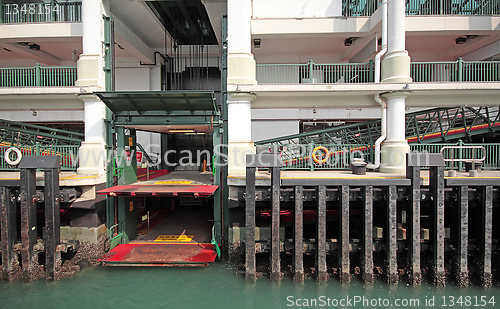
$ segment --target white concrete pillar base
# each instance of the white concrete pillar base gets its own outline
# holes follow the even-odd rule
[[[229,53],[227,61],[228,61],[228,71],[227,84],[257,84],[256,77],[256,63],[253,54],[249,53]]]
[[[96,87],[99,85],[98,81],[100,77],[99,75],[102,70],[102,65],[99,71],[99,55],[80,55],[79,59],[77,62],[77,80],[75,83],[76,86],[91,86]]]
[[[228,149],[228,174],[231,176],[246,176],[246,154],[256,154],[256,148],[251,140],[246,142],[229,142]]]
[[[410,148],[406,140],[402,141],[392,141],[386,140],[381,147],[381,163],[379,171],[384,173],[399,174],[406,174],[406,154],[409,152]]]
[[[106,169],[106,160],[107,156],[104,141],[85,141],[81,143],[78,154],[79,166],[77,170],[77,174],[84,175],[105,175]]]
[[[386,54],[381,64],[381,81],[388,83],[403,83],[412,82],[412,78],[410,76],[410,58],[407,51],[403,50],[404,51],[398,51]]]

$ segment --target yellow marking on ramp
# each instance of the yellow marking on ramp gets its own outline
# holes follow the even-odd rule
[[[185,185],[193,183],[193,181],[158,181],[153,184],[157,185],[159,184],[174,185]]]
[[[158,242],[190,242],[193,238],[195,236],[191,235],[160,235],[153,241]]]

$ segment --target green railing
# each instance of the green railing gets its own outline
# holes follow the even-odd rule
[[[0,68],[0,87],[30,87],[41,86],[45,87],[64,86],[74,86],[77,79],[77,67],[42,67],[38,64],[32,68]]]
[[[440,153],[441,149],[446,146],[477,146],[484,147],[486,154],[485,159],[483,162],[482,169],[487,170],[500,170],[500,144],[496,143],[488,144],[466,144],[461,141],[460,142],[449,144],[410,144],[410,148],[412,152],[417,152]],[[450,158],[465,160],[469,160],[481,158],[482,154],[482,150],[477,149],[465,148],[462,149],[458,148],[451,151],[447,151],[444,153],[445,159],[452,159]],[[462,171],[464,168],[464,163],[458,161],[453,163],[453,169]],[[452,169],[452,162],[447,162],[446,169]]]
[[[352,63],[330,64],[316,64],[311,61],[307,64],[257,64],[256,69],[256,77],[259,84],[320,84],[343,83],[364,83],[373,82],[374,72],[373,62],[367,63]]]
[[[81,10],[82,2],[62,2],[53,1],[49,2],[45,2],[12,4],[0,4],[0,23],[26,23],[49,22],[77,22],[81,21]]]
[[[406,15],[496,15],[500,14],[500,5],[498,0],[406,0]],[[343,15],[347,17],[370,16],[375,12],[380,4],[380,0],[343,0],[342,3]]]
[[[49,146],[35,145],[33,146],[22,146],[16,147],[21,151],[22,155],[40,155],[44,156],[53,155],[57,155],[61,157],[61,171],[74,171],[78,168],[77,160],[79,145],[63,146]],[[5,160],[5,153],[11,146],[0,146],[0,171],[15,171],[19,170],[17,166],[12,166],[8,164]],[[15,160],[15,157],[10,159]]]
[[[373,156],[373,147],[367,144],[317,144],[312,143],[308,144],[292,144],[279,146],[275,145],[264,145],[261,147],[269,147],[269,149],[275,149],[272,147],[278,147],[274,151],[279,151],[283,163],[282,170],[309,170],[311,171],[329,169],[330,170],[341,170],[350,169],[350,165],[353,158],[365,158],[365,160],[371,160]],[[329,152],[327,159],[324,163],[316,163],[311,156],[314,151],[319,162],[324,158],[324,152],[319,150],[315,151],[313,150],[318,146],[323,146],[327,148]]]
[[[307,64],[256,64],[256,77],[259,84],[323,84],[346,83],[368,83],[374,81],[374,66],[373,61],[366,63],[319,64],[316,64],[311,61]],[[410,66],[410,74],[414,82],[457,82],[500,81],[500,61],[463,61],[461,58],[453,62],[413,62]]]
[[[374,156],[374,152],[373,146],[366,144],[312,144],[264,145],[262,147],[268,147],[271,151],[280,153],[283,163],[282,170],[343,170],[351,168],[351,162],[353,158],[362,158],[368,162],[372,162]],[[461,141],[457,143],[441,144],[410,144],[410,152],[439,153],[444,146],[483,146],[486,152],[486,156],[481,169],[488,170],[500,170],[500,143],[492,144],[465,144]],[[477,149],[463,148],[465,149],[454,149],[452,153],[443,154],[449,158],[452,156],[456,159],[477,159],[481,157],[482,153]],[[327,160],[323,163],[315,163],[312,157],[312,153],[317,146],[324,146],[330,151]],[[454,162],[453,169],[458,170],[464,170],[464,162]],[[317,150],[315,153],[318,160],[323,158],[324,152]],[[447,169],[452,169],[452,162],[447,162]]]

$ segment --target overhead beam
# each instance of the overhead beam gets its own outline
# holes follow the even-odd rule
[[[498,40],[494,42],[480,48],[474,51],[463,56],[463,60],[467,61],[471,61],[484,60],[500,54],[500,40]]]
[[[349,62],[352,63],[362,63],[369,59],[369,58],[377,52],[378,46],[377,37],[374,37],[360,50],[352,57],[349,58]]]
[[[115,16],[113,16],[115,27],[115,42],[119,43],[125,50],[133,56],[140,61],[147,62],[154,62],[154,51],[138,36],[131,30],[122,22]]]
[[[27,46],[21,45],[17,43],[0,43],[0,46],[10,49],[19,54],[35,60],[41,63],[49,65],[60,65],[61,60],[60,59],[41,50],[32,50]]]
[[[487,36],[479,36],[473,39],[469,39],[463,44],[456,44],[442,51],[437,54],[437,61],[454,60],[482,47],[500,39],[500,35],[489,35]]]
[[[367,36],[361,37],[355,40],[351,46],[344,49],[344,50],[341,55],[341,61],[345,61],[350,60],[349,62],[356,62],[352,59],[361,52],[368,46],[374,48],[368,44],[376,40],[374,35],[369,35]],[[375,46],[374,44],[375,48],[377,48],[376,44]]]

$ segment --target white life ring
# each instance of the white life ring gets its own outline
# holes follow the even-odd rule
[[[14,147],[9,147],[11,148],[8,148],[4,155],[4,158],[6,162],[10,165],[15,165],[19,164],[22,158],[22,154],[20,150],[18,148]],[[17,156],[16,160],[12,161],[9,156],[12,151],[14,151],[15,152]]]

